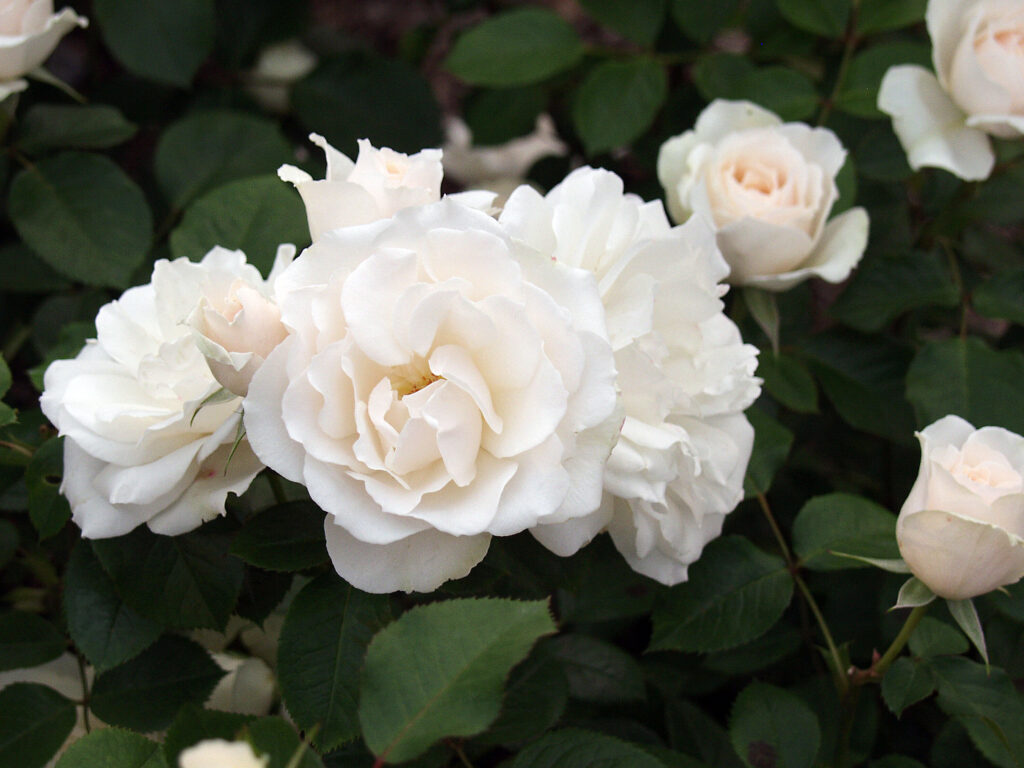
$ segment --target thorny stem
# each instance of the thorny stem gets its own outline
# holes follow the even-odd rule
[[[825,640],[831,661],[836,685],[840,696],[845,698],[849,688],[849,682],[842,658],[824,616],[808,586],[799,573],[798,566],[775,519],[764,493],[758,492],[757,499],[780,548],[790,573],[819,627]]]

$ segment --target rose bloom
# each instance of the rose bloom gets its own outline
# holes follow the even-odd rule
[[[754,377],[757,348],[742,343],[737,327],[724,315],[721,298],[728,269],[716,246],[714,232],[699,216],[672,229],[659,202],[646,203],[623,190],[623,181],[611,172],[581,167],[544,196],[523,186],[510,197],[499,220],[511,235],[559,263],[588,270],[597,277],[614,354],[625,415],[620,435],[605,469],[603,505],[594,514],[555,525],[537,525],[531,532],[557,554],[570,555],[602,529],[607,527],[616,546],[634,569],[668,585],[687,579],[687,566],[699,557],[704,545],[720,533],[724,519],[743,497],[742,482],[752,449],[753,431],[743,412],[759,395],[759,380]]]
[[[28,83],[20,77],[41,65],[51,54],[62,37],[77,26],[84,27],[88,25],[87,19],[79,16],[70,8],[65,8],[60,13],[54,14],[53,0],[0,0],[0,99],[25,89]]]
[[[266,755],[258,757],[247,742],[231,742],[221,739],[209,739],[200,742],[182,751],[179,756],[178,768],[266,768],[270,760]]]
[[[305,484],[313,500],[329,513],[325,521],[327,547],[337,572],[355,586],[369,592],[430,591],[446,580],[463,576],[485,555],[492,535],[512,535],[542,522],[560,522],[591,513],[601,502],[601,472],[619,427],[614,366],[593,274],[555,263],[512,242],[488,215],[448,199],[400,211],[390,220],[332,231],[309,247],[277,280],[282,319],[290,332],[254,376],[245,403],[245,422],[250,443],[263,461],[286,478]]]
[[[976,428],[958,416],[946,416],[918,433],[922,454],[920,472],[899,515],[896,533],[901,554],[914,575],[939,596],[954,600],[966,599],[1018,581],[1024,574],[1024,438],[999,427]]]
[[[919,66],[902,65],[891,68],[883,78],[878,97],[878,108],[893,117],[893,127],[908,156],[909,164],[916,169],[925,166],[943,168],[966,180],[980,180],[989,177],[996,158],[987,135],[1008,139],[1024,136],[1024,6],[1017,0],[929,0],[925,19],[933,45],[934,74]]]
[[[199,264],[183,259],[156,262],[150,284],[132,288],[100,310],[96,320],[97,338],[89,341],[75,359],[52,362],[45,374],[41,409],[65,438],[63,492],[70,502],[73,519],[88,539],[121,536],[144,522],[156,533],[177,536],[222,513],[228,492],[242,493],[263,467],[244,441],[235,446],[239,432],[241,398],[221,391],[186,321],[214,285],[229,285],[236,279],[256,279],[243,254],[215,248]]]
[[[197,346],[206,357],[210,370],[221,385],[234,395],[245,396],[252,376],[269,353],[287,335],[272,293],[276,276],[294,259],[295,249],[294,245],[281,245],[269,278],[265,282],[256,267],[246,264],[244,254],[215,247],[205,259],[212,267],[216,259],[222,267],[209,270],[202,282],[200,299],[186,321],[193,331]]]
[[[426,149],[411,156],[386,148],[377,149],[364,139],[359,141],[359,153],[354,164],[348,157],[331,146],[322,136],[311,134],[309,139],[324,150],[327,161],[326,178],[314,181],[309,174],[295,166],[285,165],[278,170],[279,178],[294,185],[302,197],[306,210],[312,240],[317,241],[327,232],[338,228],[363,224],[390,217],[401,209],[437,201],[440,197],[440,188],[443,174],[440,149]]]
[[[847,154],[833,132],[799,123],[783,123],[776,115],[750,102],[715,100],[701,113],[694,128],[666,142],[660,149],[657,174],[666,191],[669,213],[679,223],[698,213],[714,225],[720,250],[731,268],[729,282],[776,291],[785,290],[812,276],[836,283],[845,279],[863,255],[868,235],[868,216],[862,208],[853,208],[829,220],[829,214],[839,194],[834,180]]]

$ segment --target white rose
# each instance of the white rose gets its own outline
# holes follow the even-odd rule
[[[194,332],[197,346],[207,359],[211,372],[219,383],[233,394],[244,396],[253,374],[273,348],[285,338],[287,332],[280,319],[280,312],[272,296],[275,277],[294,259],[295,246],[281,245],[270,276],[265,282],[256,267],[247,264],[243,252],[214,248],[203,261],[209,268],[203,276],[200,299],[186,321]]]
[[[313,500],[329,513],[325,522],[328,549],[337,572],[356,587],[371,592],[429,590],[466,573],[485,556],[491,535],[512,535],[542,522],[559,522],[591,513],[600,503],[602,469],[618,429],[612,353],[605,336],[604,317],[593,275],[554,263],[513,243],[489,216],[448,199],[432,205],[410,208],[373,225],[335,230],[315,243],[278,278],[278,299],[290,336],[274,350],[253,378],[245,404],[245,425],[256,454],[286,478],[305,484]]]
[[[130,289],[100,310],[96,320],[97,339],[90,340],[75,359],[56,361],[46,371],[40,404],[44,413],[65,437],[63,492],[70,502],[73,518],[87,538],[119,537],[145,522],[156,533],[177,536],[222,513],[228,492],[242,493],[263,466],[243,441],[234,449],[240,426],[240,397],[213,397],[220,389],[186,322],[197,305],[211,276],[235,268],[239,277],[247,272],[243,254],[214,249],[200,262],[160,260],[155,264],[151,283]]]
[[[62,37],[77,26],[86,27],[89,20],[78,16],[71,8],[65,8],[60,13],[54,14],[53,0],[0,0],[0,99],[26,88],[28,84],[20,77],[38,67],[49,57]]]
[[[954,600],[966,599],[1018,581],[1024,574],[1024,438],[999,427],[976,428],[957,416],[946,416],[917,434],[922,452],[920,471],[898,518],[896,534],[901,554],[913,573],[937,595]]]
[[[259,658],[221,652],[212,654],[212,658],[226,673],[220,680],[208,698],[207,705],[210,709],[259,716],[268,714],[274,701],[275,681],[274,674],[265,662]]]
[[[446,141],[443,147],[443,164],[445,175],[467,188],[482,189],[495,192],[498,196],[496,204],[500,206],[516,187],[524,183],[525,175],[536,161],[547,156],[560,156],[568,152],[565,144],[558,139],[553,121],[548,114],[538,115],[534,132],[528,135],[516,138],[500,145],[479,147],[473,145],[471,131],[464,121],[457,117],[449,117],[445,124]]]
[[[267,46],[261,51],[254,67],[249,73],[246,89],[260,105],[269,111],[283,114],[288,111],[292,85],[313,71],[318,63],[317,56],[299,41],[294,39]]]
[[[178,768],[266,768],[270,760],[267,756],[258,757],[247,742],[231,742],[220,739],[210,739],[202,741],[182,751],[179,756]]]
[[[720,298],[727,288],[718,284],[728,272],[709,226],[698,216],[683,226],[671,228],[660,203],[645,203],[635,195],[624,195],[622,179],[607,171],[581,167],[543,197],[526,186],[514,192],[499,219],[511,235],[560,263],[592,271],[598,279],[626,417],[604,474],[605,497],[601,509],[586,518],[532,528],[533,535],[558,554],[570,555],[606,525],[616,546],[634,569],[668,585],[686,580],[687,566],[698,558],[705,544],[720,533],[724,517],[742,499],[742,481],[752,447],[753,431],[742,412],[759,395],[755,347],[742,344],[737,328],[724,314]]]
[[[894,129],[908,156],[909,163],[915,169],[926,166],[943,168],[968,181],[988,178],[996,159],[987,135],[1003,138],[1018,138],[1024,135],[1024,60],[1024,6],[1017,0],[928,0],[926,19],[933,46],[933,64],[938,77],[920,66],[904,65],[891,68],[883,78],[878,97],[878,108],[892,117]]]
[[[836,283],[845,279],[860,259],[867,244],[868,218],[863,208],[853,208],[828,221],[829,214],[839,194],[834,180],[847,154],[832,131],[799,123],[783,123],[776,115],[750,102],[716,100],[703,110],[693,129],[666,142],[660,150],[657,173],[666,193],[669,212],[677,222],[685,222],[692,214],[701,214],[716,228],[718,244],[731,269],[728,281],[774,291],[785,290],[812,276]]]
[[[345,155],[332,147],[322,136],[311,134],[310,140],[325,151],[327,162],[326,178],[316,181],[305,171],[290,165],[282,166],[278,172],[279,177],[295,186],[304,201],[312,240],[317,241],[327,232],[338,228],[364,224],[390,217],[401,209],[437,201],[440,197],[440,188],[443,174],[440,149],[426,149],[411,156],[386,148],[376,149],[365,139],[359,141],[359,152],[355,164]]]

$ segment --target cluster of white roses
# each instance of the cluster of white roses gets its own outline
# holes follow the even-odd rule
[[[240,493],[265,466],[302,485],[325,512],[326,547],[339,574],[366,591],[428,590],[467,573],[486,553],[491,537],[529,531],[553,552],[569,556],[605,529],[633,568],[667,584],[678,583],[739,500],[754,433],[742,412],[759,394],[755,348],[744,344],[721,304],[729,267],[719,251],[711,222],[698,215],[673,228],[660,205],[624,193],[621,179],[607,171],[581,167],[545,196],[525,185],[515,190],[495,218],[491,193],[469,192],[441,198],[441,152],[429,149],[410,156],[362,143],[355,163],[314,135],[327,156],[327,178],[317,181],[292,166],[279,172],[304,198],[313,244],[298,257],[285,245],[266,281],[239,253],[215,247],[201,262],[158,261],[149,284],[131,289],[99,311],[96,336],[74,360],[58,361],[47,370],[41,407],[66,438],[64,491],[85,537],[119,536],[144,523],[161,534],[180,534],[223,512],[228,492]],[[831,166],[805,173],[821,188],[808,198],[821,209],[804,238],[817,242],[834,195]]]

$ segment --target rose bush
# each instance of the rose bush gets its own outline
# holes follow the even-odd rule
[[[47,369],[40,407],[65,438],[63,492],[70,502],[73,518],[87,538],[117,537],[144,523],[153,531],[175,536],[223,513],[227,493],[242,493],[263,466],[244,442],[236,444],[241,421],[239,397],[216,398],[220,387],[198,347],[186,320],[212,296],[215,307],[228,303],[215,297],[218,290],[230,290],[239,281],[259,281],[258,271],[246,264],[244,254],[215,248],[199,264],[183,259],[156,262],[150,284],[129,289],[117,300],[103,307],[96,318],[96,339],[88,343],[75,359],[58,361]]]
[[[705,217],[715,228],[720,249],[731,269],[730,282],[780,292],[811,276],[838,283],[846,278],[860,259],[867,243],[868,219],[865,210],[855,207],[829,220],[829,214],[838,197],[835,179],[847,154],[833,132],[797,123],[783,123],[776,115],[752,103],[716,100],[703,110],[693,129],[671,139],[661,147],[658,159],[658,176],[666,192],[668,211],[677,222],[684,222],[696,213]]]
[[[878,96],[878,108],[892,117],[893,125],[914,169],[926,166],[943,168],[968,181],[988,178],[996,158],[987,135],[1006,139],[1024,136],[1024,79],[1019,75],[1024,65],[1024,7],[1010,0],[929,0],[926,17],[933,48],[934,74],[917,65],[902,65],[891,68],[885,75]]]
[[[900,513],[896,534],[901,554],[913,573],[937,595],[954,600],[968,599],[1024,578],[1024,438],[999,427],[974,428],[970,423],[956,416],[946,416],[918,433],[922,455],[918,477]]]
[[[77,15],[70,7],[54,14],[53,0],[4,0],[0,5],[0,99],[25,89],[28,83],[20,78],[42,64],[50,55],[62,37],[76,27],[86,27],[89,20]]]
[[[681,582],[707,542],[719,534],[725,517],[742,498],[742,481],[752,447],[753,432],[742,411],[757,398],[756,349],[742,343],[736,326],[722,313],[720,282],[729,272],[715,244],[714,232],[699,216],[672,229],[659,202],[645,203],[634,195],[624,194],[622,179],[607,171],[585,168],[576,170],[544,197],[528,186],[514,191],[499,219],[512,236],[561,264],[588,270],[595,274],[605,309],[625,415],[621,431],[604,473],[605,498],[600,509],[588,517],[533,528],[533,535],[560,555],[572,554],[606,526],[616,546],[634,569],[668,585]]]
[[[593,275],[555,263],[512,242],[492,218],[451,200],[408,209],[376,224],[335,230],[321,238],[278,278],[278,299],[289,334],[255,375],[245,401],[245,423],[250,443],[264,463],[290,480],[303,483],[326,516],[327,547],[338,573],[365,591],[428,590],[466,573],[485,555],[491,535],[512,535],[541,523],[555,523],[587,515],[600,504],[602,470],[618,429],[613,361]]]

